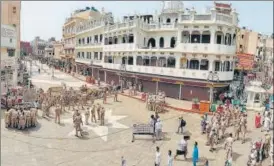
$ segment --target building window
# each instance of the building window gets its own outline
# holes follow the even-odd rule
[[[100,56],[99,60],[102,60],[103,53],[101,52],[100,51]]]
[[[94,52],[94,59],[97,60],[98,60],[98,52]]]
[[[80,58],[85,58],[84,52],[82,52],[82,57]]]
[[[12,38],[10,38],[10,43],[12,43]]]
[[[209,61],[205,59],[202,59],[200,65],[200,70],[208,70],[209,65]]]
[[[13,13],[16,14],[16,7],[13,7]]]
[[[242,45],[240,45],[240,48],[242,48]]]
[[[129,56],[128,59],[128,65],[133,65],[134,58],[132,57],[134,56]]]
[[[243,40],[244,36],[244,35],[241,36]]]
[[[15,49],[8,49],[7,52],[8,52],[8,56],[11,57],[15,56]]]
[[[214,65],[215,67],[214,66],[214,71],[220,71],[221,67],[221,65],[220,61],[215,61]]]
[[[169,57],[167,60],[167,67],[174,68],[175,68],[176,63],[176,59],[173,57]]]
[[[191,60],[190,61],[190,67],[188,68],[192,69],[197,70],[199,69],[199,60],[193,59]]]

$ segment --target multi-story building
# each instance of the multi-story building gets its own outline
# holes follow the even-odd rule
[[[240,53],[244,53],[252,55],[256,55],[258,50],[257,48],[260,37],[260,34],[257,32],[255,32],[246,28],[247,27],[242,27],[244,28],[239,28],[239,30],[237,34],[237,51]]]
[[[27,42],[21,41],[20,44],[21,55],[28,55],[32,53],[32,48],[30,42]]]
[[[81,21],[86,20],[92,17],[96,17],[96,16],[100,15],[100,12],[96,9],[93,7],[87,7],[84,9],[73,11],[75,12],[71,14],[71,17],[67,18],[63,26],[63,39],[62,39],[64,43],[64,57],[61,58],[66,61],[67,70],[72,70],[73,65],[74,67],[75,52],[74,52],[76,40],[75,42],[76,29],[75,26]]]
[[[40,39],[40,37],[38,36],[32,41],[31,42],[32,49],[33,51],[33,55],[36,56],[43,56],[45,53],[45,49],[47,45],[47,41]]]
[[[54,56],[53,55],[54,59],[59,60],[61,60],[61,57],[64,56],[64,46],[63,42],[57,41],[54,43],[53,42]]]
[[[89,75],[109,83],[113,80],[116,84],[120,84],[125,79],[142,85],[143,91],[155,93],[160,90],[165,92],[167,96],[180,99],[191,100],[197,97],[201,100],[212,100],[215,93],[216,97],[223,89],[228,87],[229,83],[233,80],[234,62],[236,55],[236,32],[238,21],[238,15],[235,10],[232,10],[230,5],[215,3],[211,9],[205,13],[199,14],[193,9],[184,9],[182,1],[164,1],[162,10],[159,14],[126,16],[122,22],[116,22],[113,24],[107,23],[105,17],[93,18],[79,24],[76,29],[76,51],[77,73],[80,69],[83,74]],[[79,64],[85,64],[85,66]]]
[[[20,54],[20,22],[21,2],[19,1],[4,1],[2,2],[1,3],[1,67],[0,65],[1,73],[1,88],[2,92],[6,92],[8,88],[12,87],[17,85],[18,81],[17,76],[18,78],[18,58]]]

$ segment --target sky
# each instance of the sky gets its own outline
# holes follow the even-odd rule
[[[59,41],[62,36],[62,26],[66,18],[75,10],[93,6],[101,11],[102,7],[107,12],[113,12],[114,19],[121,18],[126,15],[133,15],[134,13],[141,14],[154,14],[156,10],[159,12],[162,8],[162,1],[22,1],[21,12],[21,41],[32,41],[35,36],[39,36],[43,39],[47,40],[51,37],[55,37]],[[273,32],[273,1],[223,1],[221,2],[231,3],[233,9],[234,7],[239,14],[239,26],[242,27],[244,26],[259,33],[271,35]],[[213,1],[183,1],[185,9],[194,7],[198,13],[205,11],[205,7],[213,6]]]

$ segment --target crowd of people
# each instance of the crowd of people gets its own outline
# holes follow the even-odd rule
[[[101,105],[98,103],[96,104],[92,104],[92,106],[87,108],[84,113],[85,120],[85,124],[88,125],[89,123],[89,117],[91,122],[92,123],[97,123],[99,120],[101,126],[105,125],[105,108]],[[83,136],[83,131],[81,127],[84,123],[82,119],[82,117],[81,113],[77,110],[76,109],[73,115],[73,121],[75,129],[75,136],[79,137],[78,136],[79,131],[80,133],[80,135]],[[96,119],[96,115],[97,113],[97,117]]]
[[[233,145],[235,141],[241,140],[242,144],[246,142],[247,127],[247,112],[240,110],[239,106],[234,106],[230,104],[228,105],[222,105],[222,109],[216,111],[210,117],[208,114],[204,114],[201,118],[201,134],[205,134],[207,140],[206,145],[210,146],[209,151],[212,152],[216,150],[216,146],[220,143],[223,138],[224,142],[223,147],[225,151],[225,161],[224,166],[231,166],[233,157]],[[251,151],[249,157],[247,164],[249,166],[255,166],[256,164],[263,163],[261,162],[269,156],[272,164],[273,164],[273,136],[271,139],[270,130],[274,127],[270,125],[273,124],[273,118],[271,118],[272,113],[268,110],[266,110],[262,119],[259,112],[255,119],[255,126],[258,127],[262,126],[262,132],[265,132],[265,137],[257,140],[252,143]],[[180,116],[179,123],[177,133],[183,134],[183,138],[179,141],[174,158],[176,160],[178,156],[182,155],[186,160],[188,153],[188,143],[187,143],[190,138],[185,134],[184,129],[186,126],[186,121]],[[163,125],[157,112],[155,115],[151,115],[150,123],[154,128],[156,140],[160,140],[163,139]],[[199,143],[195,142],[192,157],[193,166],[196,166],[199,160],[198,149],[198,144]],[[155,166],[159,166],[161,162],[160,156],[160,148],[156,147]],[[170,149],[168,152],[168,161],[167,165],[172,166],[173,160],[172,156],[172,152]],[[232,127],[234,132],[232,133],[227,133],[227,128]],[[209,162],[207,159],[204,164],[205,166],[209,166]]]

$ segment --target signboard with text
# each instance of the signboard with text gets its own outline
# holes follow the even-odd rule
[[[16,48],[17,41],[16,34],[16,28],[11,25],[9,25],[1,24],[1,47],[14,48]]]

